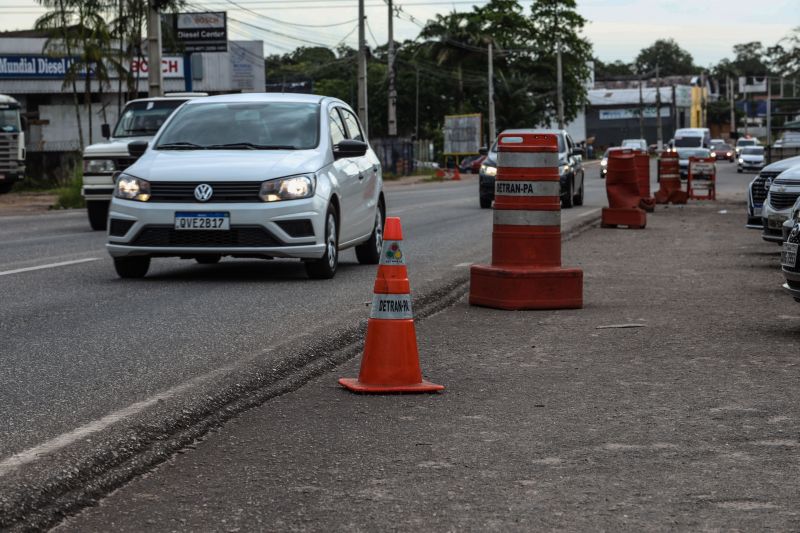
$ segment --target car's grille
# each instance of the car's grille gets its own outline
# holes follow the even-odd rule
[[[235,226],[228,230],[176,230],[171,226],[145,226],[130,244],[134,246],[155,247],[273,247],[286,245],[265,229],[259,226]]]
[[[292,220],[278,221],[275,223],[279,226],[289,235],[296,238],[314,236],[314,230],[311,221],[307,219],[302,219],[300,220]]]
[[[194,195],[195,188],[202,183],[208,183],[213,189],[212,197],[208,201],[212,203],[227,202],[261,202],[259,195],[261,182],[175,182],[151,182],[151,202],[198,202]]]
[[[784,192],[770,191],[770,206],[775,209],[780,210],[791,208],[800,196],[800,192]]]
[[[115,171],[123,171],[137,161],[137,158],[133,157],[122,157],[120,158],[114,158]]]
[[[767,179],[773,179],[780,173],[776,172],[761,172],[754,180],[751,186],[751,195],[755,204],[760,206],[765,200],[767,195],[767,191],[765,188],[765,183]]]
[[[6,172],[15,170],[17,165],[17,136],[15,135],[11,138],[4,136],[0,137],[0,171]]]

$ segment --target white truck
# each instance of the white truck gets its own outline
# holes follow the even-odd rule
[[[15,99],[6,95],[0,95],[0,193],[6,193],[10,191],[14,183],[23,179],[25,175],[25,161],[26,155],[25,140],[20,113],[20,103]]]
[[[108,211],[114,187],[113,174],[118,171],[123,171],[138,159],[128,153],[128,144],[133,141],[143,140],[149,141],[172,113],[187,100],[208,95],[204,93],[172,93],[162,97],[157,97],[138,99],[127,102],[112,133],[108,124],[102,124],[102,135],[108,140],[85,147],[83,154],[83,178],[82,195],[85,199],[90,226],[94,230],[106,230]]]

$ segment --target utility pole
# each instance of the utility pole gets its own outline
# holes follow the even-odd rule
[[[661,153],[663,146],[663,142],[662,121],[661,112],[660,81],[659,64],[656,64],[656,108],[657,130],[657,149],[658,153]]]
[[[415,137],[418,142],[419,140],[419,67],[417,64],[415,68],[416,72],[416,86],[415,109]]]
[[[163,96],[161,48],[161,37],[160,14],[157,8],[152,1],[148,3],[148,23],[147,32],[148,54],[148,97],[154,97]]]
[[[731,140],[739,136],[736,133],[737,130],[735,116],[735,109],[733,79],[728,75],[727,82],[729,95],[730,111],[730,134]]]
[[[644,140],[644,119],[643,115],[644,111],[643,92],[642,85],[642,77],[640,73],[639,78],[639,120],[640,138]]]
[[[700,90],[701,102],[701,106],[700,127],[707,127],[707,106],[706,93],[707,95],[706,86],[706,76],[705,71],[701,71],[701,85]]]
[[[560,38],[556,40],[557,83],[557,106],[558,128],[563,130],[564,126],[564,110],[563,87],[562,59]]]
[[[489,123],[489,139],[488,146],[490,147],[494,142],[496,135],[496,123],[494,99],[493,76],[493,45],[490,41],[488,45],[488,109],[489,115],[488,119]]]
[[[389,84],[388,89],[388,136],[397,136],[397,128],[396,107],[397,95],[395,83],[395,53],[393,35],[393,0],[387,0],[389,13],[388,24],[388,80]]]
[[[766,111],[767,129],[767,146],[770,146],[772,143],[771,120],[771,81],[769,75],[766,76],[767,92],[767,107]]]
[[[364,0],[359,0],[358,58],[357,62],[358,104],[358,115],[364,129],[365,138],[368,139],[368,116],[367,83],[367,63],[366,52],[365,29],[365,15]]]

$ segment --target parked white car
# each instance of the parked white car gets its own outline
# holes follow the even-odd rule
[[[763,226],[762,239],[780,244],[784,241],[783,226],[784,222],[792,216],[792,209],[800,195],[800,167],[795,167],[784,171],[771,181],[767,197],[763,205],[761,217]]]
[[[145,141],[130,143],[131,153],[144,152],[137,162],[118,176],[109,215],[108,249],[120,277],[130,278],[145,277],[152,257],[176,256],[214,264],[223,256],[302,259],[311,278],[332,278],[337,271],[339,250],[355,246],[358,259],[363,264],[378,264],[382,245],[383,224],[386,211],[380,162],[365,138],[355,113],[347,104],[335,98],[296,94],[235,94],[190,100],[170,117],[148,147]]]

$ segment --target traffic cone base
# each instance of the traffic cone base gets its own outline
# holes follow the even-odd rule
[[[583,302],[583,273],[581,269],[575,268],[547,267],[524,267],[481,265],[472,265],[471,271],[469,304],[507,310],[568,309],[581,309]]]
[[[646,225],[646,213],[642,210],[638,208],[602,208],[601,226],[605,228],[614,228],[620,226],[626,226],[631,229],[644,229]]]

